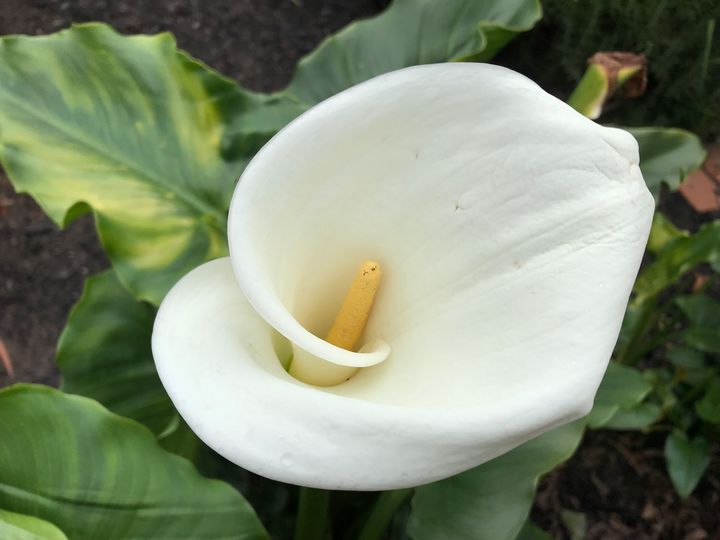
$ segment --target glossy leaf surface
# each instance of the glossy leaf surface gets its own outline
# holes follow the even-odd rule
[[[668,128],[642,127],[644,128],[626,128],[638,141],[640,153],[640,166],[649,189],[657,202],[663,182],[669,189],[674,191],[689,173],[701,166],[705,157],[706,153],[698,137],[692,133],[681,129]]]
[[[540,476],[548,472],[572,455],[580,441],[584,427],[584,421],[577,421],[556,429],[526,443],[512,451],[483,465],[454,477],[418,488],[412,502],[412,511],[408,527],[409,535],[416,540],[512,540],[519,534],[524,525],[534,497],[535,489]]]
[[[28,385],[16,385],[0,392],[0,503],[0,507],[15,512],[35,516],[53,523],[74,540],[146,538],[161,539],[189,538],[263,540],[268,538],[252,509],[239,493],[225,483],[201,477],[189,462],[161,449],[150,431],[133,421],[114,415],[90,399],[68,395],[47,387]]]
[[[262,100],[176,50],[174,39],[169,35],[123,37],[105,25],[87,24],[42,37],[8,36],[0,40],[0,160],[18,191],[28,191],[56,223],[64,225],[91,208],[95,215],[101,240],[121,280],[140,298],[157,303],[176,280],[194,266],[225,253],[226,212],[233,186],[249,155],[239,142],[244,128],[235,125],[232,138],[228,126]]]
[[[160,382],[152,357],[150,342],[155,309],[146,303],[136,301],[122,285],[112,270],[108,270],[87,279],[82,297],[72,310],[58,345],[57,362],[63,376],[62,389],[67,392],[86,396],[96,400],[115,413],[134,419],[144,424],[157,434],[166,429],[176,414],[174,408]]]
[[[286,92],[308,106],[312,105],[343,90],[380,74],[414,65],[460,60],[486,61],[518,33],[531,29],[541,17],[541,8],[538,0],[442,0],[395,0],[386,11],[371,19],[354,23],[326,40],[312,53],[302,59]]]
[[[603,427],[619,410],[633,407],[640,403],[652,388],[639,371],[629,367],[610,362],[605,375],[596,395],[595,404],[590,414],[587,418],[589,427],[594,428]]]
[[[66,535],[53,524],[41,519],[35,517],[2,510],[0,510],[0,537],[4,540],[68,540]]]

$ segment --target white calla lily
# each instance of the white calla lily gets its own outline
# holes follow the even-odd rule
[[[539,434],[588,413],[614,345],[648,234],[654,205],[639,170],[637,143],[627,132],[598,126],[517,73],[493,65],[455,63],[410,68],[380,76],[328,99],[292,122],[259,152],[241,177],[230,209],[230,258],[206,263],[183,278],[164,299],[155,322],[153,349],[160,377],[181,414],[200,438],[226,458],[261,475],[294,484],[331,489],[376,490],[412,486],[447,477],[489,460]],[[321,339],[327,331],[360,262],[370,259],[382,263],[383,279],[363,338],[364,352],[345,351]],[[323,387],[297,381],[280,365],[292,355],[316,358],[320,373],[328,363],[359,370],[344,383]]]

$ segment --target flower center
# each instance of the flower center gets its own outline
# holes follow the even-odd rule
[[[325,339],[331,344],[344,349],[354,351],[363,333],[371,311],[382,273],[378,261],[365,261],[360,267],[346,295],[343,303]],[[331,363],[311,355],[300,349],[296,349],[288,369],[289,373],[301,381],[319,386],[332,386],[348,380],[360,368],[349,366],[343,366]]]

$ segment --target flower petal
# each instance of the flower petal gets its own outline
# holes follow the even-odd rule
[[[555,426],[585,411],[569,410],[564,399],[555,399],[555,392],[574,392],[569,382],[533,391],[533,398],[544,400],[544,406],[531,409],[493,405],[484,409],[448,409],[441,407],[409,407],[381,404],[338,395],[299,382],[286,373],[277,359],[287,353],[288,347],[246,301],[235,280],[229,259],[224,258],[201,265],[183,278],[167,295],[158,312],[153,333],[153,352],[161,379],[176,407],[195,433],[217,452],[241,466],[263,476],[290,483],[330,489],[376,490],[412,486],[446,477],[501,454],[539,432],[538,426]]]
[[[291,123],[257,154],[237,187],[231,207],[229,237],[236,275],[243,290],[260,315],[295,345],[320,358],[342,365],[363,365],[351,360],[364,355],[339,349],[322,340],[357,264],[372,257],[383,265],[384,276],[366,333],[367,340],[383,339],[393,351],[388,360],[359,374],[333,391],[389,404],[484,407],[498,401],[526,401],[529,408],[533,386],[552,386],[560,379],[577,378],[577,392],[589,404],[612,350],[650,226],[652,201],[639,171],[637,145],[629,133],[596,125],[519,74],[497,66],[459,63],[413,67],[373,79],[325,101]]]
[[[327,100],[296,119],[258,153],[242,177],[232,202],[229,232],[233,269],[247,302],[235,284],[227,260],[206,264],[185,277],[162,303],[152,340],[162,381],[182,415],[205,442],[236,463],[265,476],[292,483],[335,489],[386,489],[415,485],[446,477],[493,458],[532,437],[588,412],[612,350],[648,233],[654,205],[638,168],[637,144],[628,133],[595,125],[520,75],[494,65],[446,64],[411,68],[378,77]],[[383,265],[383,279],[365,335],[366,342],[386,341],[391,350],[354,354],[320,340],[329,327],[358,264],[371,258]],[[339,365],[365,366],[348,382],[329,388],[311,387],[289,377],[280,364],[292,346]]]

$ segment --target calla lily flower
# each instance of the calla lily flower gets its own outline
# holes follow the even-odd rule
[[[409,68],[374,78],[320,103],[285,127],[255,156],[240,179],[231,205],[229,225],[230,258],[212,261],[190,272],[171,290],[160,307],[153,334],[153,351],[160,377],[182,417],[205,443],[234,463],[269,478],[306,486],[331,489],[376,490],[413,486],[448,477],[489,460],[550,429],[587,414],[612,352],[649,232],[654,204],[640,173],[637,142],[625,131],[598,126],[514,71],[491,65],[454,63]],[[358,349],[346,350],[324,340],[359,265],[366,260],[379,262],[383,275]],[[305,367],[295,377],[289,361]]]

